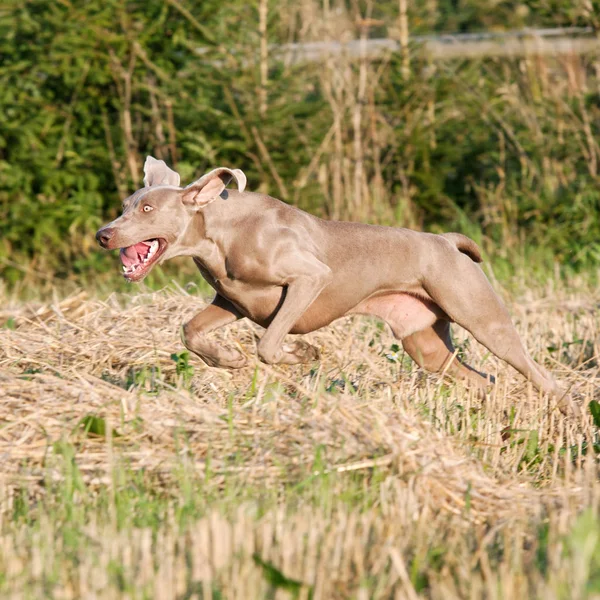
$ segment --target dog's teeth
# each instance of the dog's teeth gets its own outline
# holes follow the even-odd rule
[[[131,275],[135,273],[139,269],[143,268],[150,258],[152,253],[149,253],[137,263],[126,267],[124,264],[122,267],[125,275]]]

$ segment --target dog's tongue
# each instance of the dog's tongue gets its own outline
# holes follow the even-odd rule
[[[122,262],[125,267],[129,267],[140,262],[146,255],[151,243],[141,242],[125,248],[121,248],[120,253],[120,257]]]

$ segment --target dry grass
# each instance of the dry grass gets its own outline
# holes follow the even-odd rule
[[[579,420],[562,416],[517,375],[460,333],[456,337],[471,363],[497,375],[500,382],[484,405],[458,385],[443,385],[436,376],[426,376],[392,347],[395,342],[388,330],[365,318],[349,319],[308,337],[322,349],[323,361],[315,366],[272,368],[258,363],[237,373],[208,368],[192,357],[187,361],[177,334],[181,322],[204,306],[203,300],[179,290],[116,297],[103,301],[80,294],[44,305],[22,304],[6,298],[0,316],[0,454],[2,458],[0,532],[0,592],[3,597],[110,598],[421,598],[582,598],[600,594],[600,494],[597,431],[588,415]],[[511,308],[527,347],[587,404],[597,395],[599,322],[593,292],[549,285],[548,289],[523,295]],[[256,330],[243,322],[215,334],[225,344],[240,344],[253,353]]]

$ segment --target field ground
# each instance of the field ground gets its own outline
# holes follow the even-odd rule
[[[179,337],[180,323],[205,305],[203,299],[179,289],[114,296],[102,301],[83,292],[49,303],[20,303],[4,294],[0,315],[0,596],[4,598],[278,598],[437,598],[554,599],[600,598],[600,439],[589,403],[599,395],[600,311],[594,289],[576,280],[569,286],[550,282],[544,289],[516,294],[509,306],[528,349],[572,389],[586,409],[584,418],[564,417],[519,376],[458,330],[456,340],[473,365],[497,375],[498,384],[484,404],[460,385],[446,384],[414,367],[385,327],[364,317],[349,319],[308,337],[322,349],[322,363],[303,367],[269,367],[256,362],[240,372],[211,369],[184,352]],[[244,322],[214,334],[225,344],[239,344],[253,353],[256,329]]]

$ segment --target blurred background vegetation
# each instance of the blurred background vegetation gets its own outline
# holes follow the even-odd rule
[[[136,0],[32,0],[0,6],[0,275],[8,286],[22,290],[52,284],[118,281],[116,258],[96,249],[94,231],[120,212],[120,201],[141,185],[143,158],[150,153],[176,167],[185,184],[219,164],[244,169],[251,189],[266,192],[320,216],[419,228],[431,231],[456,230],[472,236],[485,248],[501,275],[521,263],[547,269],[582,270],[596,265],[600,255],[599,188],[600,51],[504,56],[469,56],[435,60],[419,45],[418,36],[451,32],[494,32],[536,27],[590,27],[588,37],[595,39],[600,9],[593,0],[378,0]],[[281,47],[289,43],[342,42],[372,38],[399,39],[401,48],[371,58],[324,54],[312,61],[296,60]],[[176,264],[170,271],[155,270],[149,284],[160,285],[185,263]]]

